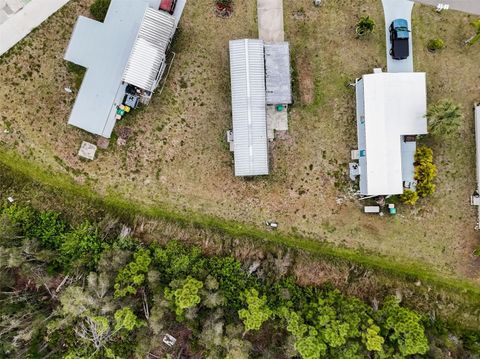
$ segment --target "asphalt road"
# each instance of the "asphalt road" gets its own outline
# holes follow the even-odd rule
[[[414,0],[415,2],[436,7],[439,4],[446,4],[450,5],[449,9],[462,11],[468,13],[480,15],[480,0]]]

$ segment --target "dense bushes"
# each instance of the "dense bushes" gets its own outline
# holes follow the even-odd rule
[[[406,189],[400,197],[400,199],[404,204],[415,205],[419,199],[432,195],[436,191],[436,186],[434,183],[437,173],[437,169],[433,162],[433,151],[429,148],[425,146],[421,146],[417,148],[415,155],[415,172],[414,177],[416,181],[416,191]]]
[[[18,206],[3,207],[0,219],[4,230],[0,244],[0,266],[7,270],[15,270],[17,276],[30,276],[36,288],[45,287],[52,300],[47,306],[43,295],[38,295],[39,307],[27,307],[36,317],[21,327],[4,323],[5,318],[12,319],[12,315],[26,316],[21,310],[0,309],[2,327],[9,325],[10,339],[17,338],[12,344],[1,343],[0,355],[18,357],[32,346],[32,337],[41,343],[41,355],[53,358],[144,358],[151,352],[160,357],[180,350],[210,358],[283,357],[324,358],[406,358],[415,354],[424,355],[429,348],[422,319],[418,314],[401,306],[395,297],[387,298],[377,311],[357,298],[345,296],[334,288],[301,287],[290,277],[272,280],[251,275],[233,257],[206,257],[198,248],[185,246],[172,240],[165,246],[154,244],[129,250],[99,232],[96,226],[87,223],[70,227],[53,212],[40,213]],[[172,350],[160,344],[166,332],[180,340]],[[11,239],[25,237],[21,242]],[[28,301],[34,303],[36,295]],[[54,255],[45,255],[44,250]]]
[[[433,163],[433,152],[429,147],[422,146],[417,149],[415,155],[415,179],[417,183],[416,187],[418,195],[423,198],[424,197],[431,195],[435,192],[436,188],[435,184],[433,183],[435,178],[436,178],[437,172],[436,166]]]

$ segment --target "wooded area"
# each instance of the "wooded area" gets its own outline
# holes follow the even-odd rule
[[[155,243],[146,244],[123,234],[121,229],[107,222],[91,223],[86,221],[78,225],[71,225],[63,220],[60,213],[48,211],[40,212],[28,207],[6,204],[1,208],[0,261],[1,267],[0,356],[15,358],[297,358],[404,358],[426,356],[436,358],[454,357],[473,358],[479,353],[479,333],[455,333],[443,324],[401,306],[399,298],[389,297],[382,303],[368,304],[352,296],[346,296],[331,286],[317,287],[300,287],[294,278],[275,270],[263,271],[246,267],[233,257],[205,256],[198,247],[189,247],[172,240],[165,247]],[[167,333],[178,340],[172,347],[162,342]]]

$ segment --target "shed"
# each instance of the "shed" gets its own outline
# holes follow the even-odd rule
[[[235,176],[248,176],[265,175],[269,174],[266,115],[265,75],[264,56],[264,45],[262,40],[241,39],[243,40],[233,40],[229,42],[230,56],[231,87],[233,130],[233,142],[235,169]]]

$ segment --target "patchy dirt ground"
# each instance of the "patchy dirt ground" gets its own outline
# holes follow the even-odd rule
[[[466,118],[460,136],[450,141],[432,141],[439,169],[438,194],[414,208],[401,207],[397,217],[367,217],[361,213],[361,203],[352,198],[353,189],[346,175],[350,149],[356,147],[354,90],[349,84],[356,78],[386,64],[381,1],[375,0],[349,0],[327,1],[317,9],[310,0],[284,0],[286,37],[291,42],[294,71],[296,104],[291,109],[289,134],[275,143],[272,153],[272,175],[252,180],[237,179],[233,175],[232,157],[224,140],[226,130],[231,127],[229,82],[228,39],[257,37],[256,4],[254,0],[236,0],[234,15],[227,19],[217,18],[212,1],[190,1],[187,5],[174,48],[177,55],[163,93],[154,97],[150,106],[130,116],[123,124],[134,130],[125,147],[116,146],[114,138],[107,150],[100,150],[94,162],[82,162],[75,156],[82,140],[96,142],[94,137],[66,124],[75,95],[64,92],[64,87],[75,87],[75,77],[62,59],[77,15],[88,15],[89,0],[74,0],[0,60],[0,143],[51,170],[67,173],[80,183],[88,183],[101,193],[116,193],[126,198],[153,206],[162,205],[181,211],[189,209],[261,226],[266,219],[278,220],[282,231],[301,233],[313,238],[386,255],[395,260],[416,261],[443,272],[478,279],[477,266],[471,252],[479,243],[479,235],[474,232],[475,214],[468,201],[475,184],[474,171],[473,102],[480,97],[479,45],[467,48],[461,43],[471,35],[470,16],[452,11],[438,15],[432,8],[415,5],[413,25],[415,64],[417,70],[427,72],[429,103],[447,97],[462,104]],[[359,16],[369,15],[377,22],[377,30],[368,39],[356,39],[354,29]],[[447,48],[433,55],[425,49],[426,41],[441,36],[446,42]]]

